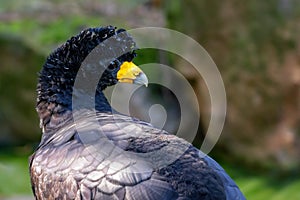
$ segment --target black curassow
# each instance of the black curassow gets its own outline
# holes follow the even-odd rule
[[[39,200],[46,199],[112,199],[145,200],[189,199],[218,200],[224,199],[231,200],[245,199],[237,185],[215,161],[184,140],[170,134],[165,131],[154,128],[151,124],[114,112],[102,91],[107,87],[122,82],[137,84],[147,84],[147,77],[132,61],[136,55],[135,51],[136,45],[132,37],[123,29],[108,26],[97,28],[89,28],[71,38],[48,57],[40,73],[37,89],[38,95],[36,108],[40,118],[40,124],[43,133],[41,141],[35,152],[30,159],[30,171],[32,188],[35,198]],[[94,111],[84,108],[74,108],[72,101],[76,76],[85,59],[98,45],[107,50],[104,53],[113,57],[115,49],[122,53],[110,61],[107,67],[101,66],[101,60],[98,61],[98,69],[103,71],[95,90],[94,97]],[[108,38],[113,40],[114,48],[112,48],[105,42]],[[84,68],[84,73],[94,74],[88,68]],[[78,114],[75,122],[74,113]]]

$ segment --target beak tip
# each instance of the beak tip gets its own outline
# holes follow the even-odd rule
[[[144,85],[147,87],[148,87],[148,79],[146,75],[142,72],[142,73],[139,74],[134,80],[134,82],[135,84]]]

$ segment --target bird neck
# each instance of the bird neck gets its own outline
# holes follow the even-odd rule
[[[62,104],[58,103],[61,101],[55,102],[49,102],[43,101],[39,102],[36,108],[40,118],[40,126],[43,130],[43,133],[52,132],[53,130],[57,130],[61,128],[67,121],[73,122],[73,111],[80,111],[78,112],[84,111],[91,110],[102,113],[111,113],[112,109],[107,99],[102,91],[97,91],[94,97],[83,97],[86,99],[90,99],[95,102],[82,101],[74,108],[71,100],[68,105],[64,103]],[[71,93],[66,98],[72,99]],[[76,97],[73,96],[73,101],[76,101]],[[90,103],[90,105],[86,104]]]
[[[102,91],[98,92],[97,90],[95,97],[96,95],[95,100],[95,110],[98,112],[112,112],[112,108],[107,99]]]
[[[36,109],[40,118],[40,127],[46,131],[49,129],[59,128],[60,123],[70,119],[72,119],[72,113],[74,109],[73,100],[79,97],[84,100],[75,101],[78,103],[87,105],[89,103],[85,108],[95,109],[99,112],[109,112],[111,108],[102,91],[106,88],[105,84],[99,81],[96,92],[91,93],[87,97],[86,91],[78,92],[74,86],[75,81],[80,65],[82,62],[83,58],[79,59],[75,57],[70,57],[68,61],[64,61],[65,56],[61,55],[69,45],[64,45],[49,56],[39,75],[39,82],[37,88],[37,93],[38,93]],[[76,108],[77,110],[83,107],[79,104],[79,108]],[[92,100],[92,102],[86,102],[88,100]]]

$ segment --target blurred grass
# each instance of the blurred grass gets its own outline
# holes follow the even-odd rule
[[[298,176],[292,176],[292,175],[280,177],[280,175],[276,174],[272,175],[271,173],[260,173],[239,168],[235,165],[228,164],[222,165],[239,186],[242,191],[245,195],[247,199],[262,200],[268,199],[273,200],[300,199],[300,180]],[[12,154],[7,151],[3,151],[5,152],[0,152],[0,197],[6,196],[23,195],[31,195],[30,181],[28,167],[28,156],[26,155]]]
[[[240,188],[247,199],[262,200],[268,199],[271,200],[299,199],[300,199],[300,190],[299,192],[300,185],[300,181],[299,176],[296,171],[295,173],[291,172],[281,173],[275,169],[273,172],[269,171],[254,171],[255,169],[248,170],[244,168],[240,169],[237,165],[224,164],[222,165],[227,172],[237,184]]]
[[[1,200],[1,196],[8,196],[24,194],[31,194],[30,180],[29,176],[28,163],[28,156],[26,155],[14,154],[9,153],[6,149],[5,151],[0,151],[0,198]]]

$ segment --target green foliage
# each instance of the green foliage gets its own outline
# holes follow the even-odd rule
[[[1,130],[0,141],[0,145],[10,145],[10,143],[24,143],[31,141],[39,135],[38,120],[35,110],[35,101],[36,75],[45,58],[27,46],[20,38],[12,36],[8,34],[0,34],[0,38],[1,52],[0,57],[1,61],[0,76],[0,124]]]
[[[23,38],[27,43],[32,46],[39,51],[45,52],[43,54],[48,54],[55,46],[52,45],[57,45],[64,42],[72,35],[76,34],[84,28],[89,27],[95,27],[101,25],[101,19],[97,18],[91,18],[80,16],[74,16],[53,20],[49,20],[47,23],[39,20],[32,19],[26,19],[16,20],[0,24],[0,32],[5,33],[16,35]]]

